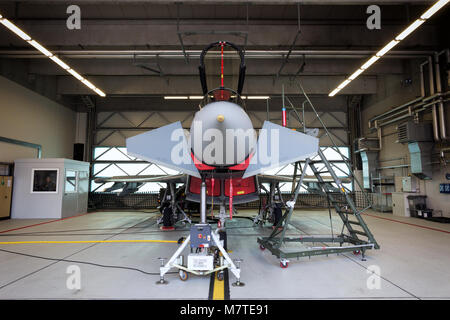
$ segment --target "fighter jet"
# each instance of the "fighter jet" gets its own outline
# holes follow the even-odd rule
[[[127,139],[126,144],[128,154],[143,160],[177,170],[180,174],[161,176],[134,176],[103,178],[96,178],[95,183],[116,182],[108,191],[124,188],[122,193],[135,192],[145,182],[162,182],[168,184],[162,197],[162,216],[160,220],[166,229],[172,228],[174,223],[178,221],[191,222],[180,202],[180,197],[185,201],[220,207],[218,214],[218,225],[223,227],[228,216],[232,219],[234,205],[258,200],[263,183],[268,183],[277,188],[279,182],[293,182],[292,177],[262,174],[263,172],[305,159],[316,155],[319,147],[319,138],[292,130],[266,120],[258,133],[254,128],[251,119],[245,110],[242,95],[246,69],[243,50],[229,42],[222,41],[211,44],[203,50],[200,56],[199,74],[204,97],[194,117],[189,132],[183,129],[179,121]],[[224,49],[231,51],[240,58],[237,89],[227,88],[224,83]],[[212,90],[208,90],[205,57],[212,49],[220,55],[220,85]],[[206,186],[206,199],[202,199],[202,185]]]

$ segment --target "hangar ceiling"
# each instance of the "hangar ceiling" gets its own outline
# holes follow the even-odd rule
[[[316,97],[318,109],[326,110],[346,110],[347,102],[345,95],[329,100],[326,95],[363,61],[387,42],[410,21],[420,14],[431,1],[377,1],[381,6],[382,30],[368,30],[366,25],[368,1],[351,0],[343,1],[304,1],[298,6],[295,1],[253,1],[247,4],[236,1],[185,1],[181,3],[165,1],[78,1],[81,11],[81,30],[70,30],[66,27],[67,7],[70,3],[66,1],[5,1],[0,4],[0,12],[19,26],[107,93],[107,98],[91,96],[91,100],[100,110],[173,108],[177,110],[192,109],[192,101],[163,101],[163,95],[200,95],[201,89],[197,74],[198,58],[201,49],[209,43],[219,40],[231,41],[246,48],[247,76],[244,94],[280,96],[283,83],[287,94],[296,95],[300,92],[293,79],[300,79],[308,93]],[[87,106],[84,97],[92,95],[89,90],[6,29],[0,28],[0,70],[1,74],[72,108],[83,111]],[[347,95],[375,94],[377,89],[377,75],[404,74],[410,62],[430,54],[445,35],[438,32],[442,18],[430,21],[357,80],[342,91]],[[249,101],[248,108],[266,110],[265,101]]]

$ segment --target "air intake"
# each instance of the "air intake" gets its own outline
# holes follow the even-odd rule
[[[398,142],[402,143],[417,142],[426,142],[433,141],[432,134],[432,123],[416,123],[409,121],[398,126],[397,129],[398,138]]]

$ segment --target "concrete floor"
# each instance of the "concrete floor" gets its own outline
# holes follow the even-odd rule
[[[287,269],[280,268],[278,259],[267,250],[260,251],[256,242],[256,236],[271,232],[268,228],[253,228],[248,219],[234,219],[228,226],[228,240],[232,258],[242,258],[242,280],[246,285],[242,287],[230,287],[230,299],[423,299],[450,298],[450,274],[447,269],[450,264],[450,225],[424,221],[419,219],[394,217],[390,214],[368,212],[365,219],[382,249],[368,251],[366,262],[351,254],[312,257],[291,261]],[[111,268],[71,262],[58,261],[58,259],[81,261],[104,265],[124,266],[154,273],[159,273],[159,257],[170,257],[177,248],[177,243],[83,243],[79,244],[0,244],[0,299],[208,299],[210,278],[191,276],[187,282],[180,281],[177,274],[168,275],[169,284],[164,286],[154,284],[158,276],[145,274],[135,270]],[[154,213],[136,212],[96,212],[68,219],[42,224],[49,220],[0,220],[0,242],[48,240],[98,240],[143,239],[176,240],[189,233],[185,230],[162,232],[154,225],[157,217]],[[295,211],[293,226],[288,229],[288,234],[330,234],[330,223],[327,211],[313,210]],[[75,264],[81,268],[81,290],[70,290],[66,288],[67,267]],[[369,289],[366,282],[372,274],[366,269],[370,266],[378,266],[381,276],[380,289]],[[335,231],[340,231],[340,221],[334,217],[333,224]],[[35,256],[52,258],[57,260],[44,260]],[[239,215],[253,215],[252,210]],[[230,283],[235,280],[230,273]],[[35,226],[17,229],[29,225]]]

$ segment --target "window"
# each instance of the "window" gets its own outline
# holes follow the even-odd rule
[[[100,177],[127,176],[160,175],[176,174],[179,172],[156,164],[149,163],[136,158],[127,154],[127,150],[126,147],[94,147],[94,154],[93,169],[91,183],[91,192],[102,192],[113,185],[113,182],[99,184],[94,181],[95,179]],[[159,192],[160,188],[165,187],[165,184],[150,182],[142,185],[136,193],[141,193],[150,192],[155,193]],[[114,190],[112,192],[121,192],[122,188]]]
[[[91,192],[102,192],[109,187],[113,186],[113,182],[101,184],[95,183],[94,179],[100,177],[124,176],[157,175],[177,174],[177,171],[155,164],[149,163],[128,155],[125,147],[95,147],[94,152],[93,171],[91,183]],[[337,176],[342,179],[344,187],[352,190],[352,185],[349,179],[350,173],[345,161],[349,156],[349,147],[343,146],[338,147],[339,152],[330,147],[320,147],[323,152],[332,166]],[[294,164],[289,164],[279,168],[268,170],[265,174],[282,175],[288,175],[292,176],[294,173]],[[142,185],[137,193],[151,192],[157,193],[161,187],[165,187],[165,184],[151,182]],[[292,189],[292,183],[280,183],[280,190],[284,193],[290,193]],[[311,179],[313,178],[313,171],[308,167],[305,174]],[[316,164],[319,170],[323,170],[324,164]],[[307,189],[302,186],[300,192],[307,192]],[[323,177],[329,177],[330,173],[323,173]],[[303,168],[305,162],[301,161],[300,166]],[[115,192],[121,192],[122,188],[112,191]],[[318,156],[312,160],[319,160]]]
[[[78,186],[77,172],[72,170],[66,170],[65,187],[65,193],[73,193],[77,192]]]
[[[31,191],[33,193],[58,193],[58,175],[59,169],[54,169],[46,168],[44,169],[32,169],[32,180]]]

